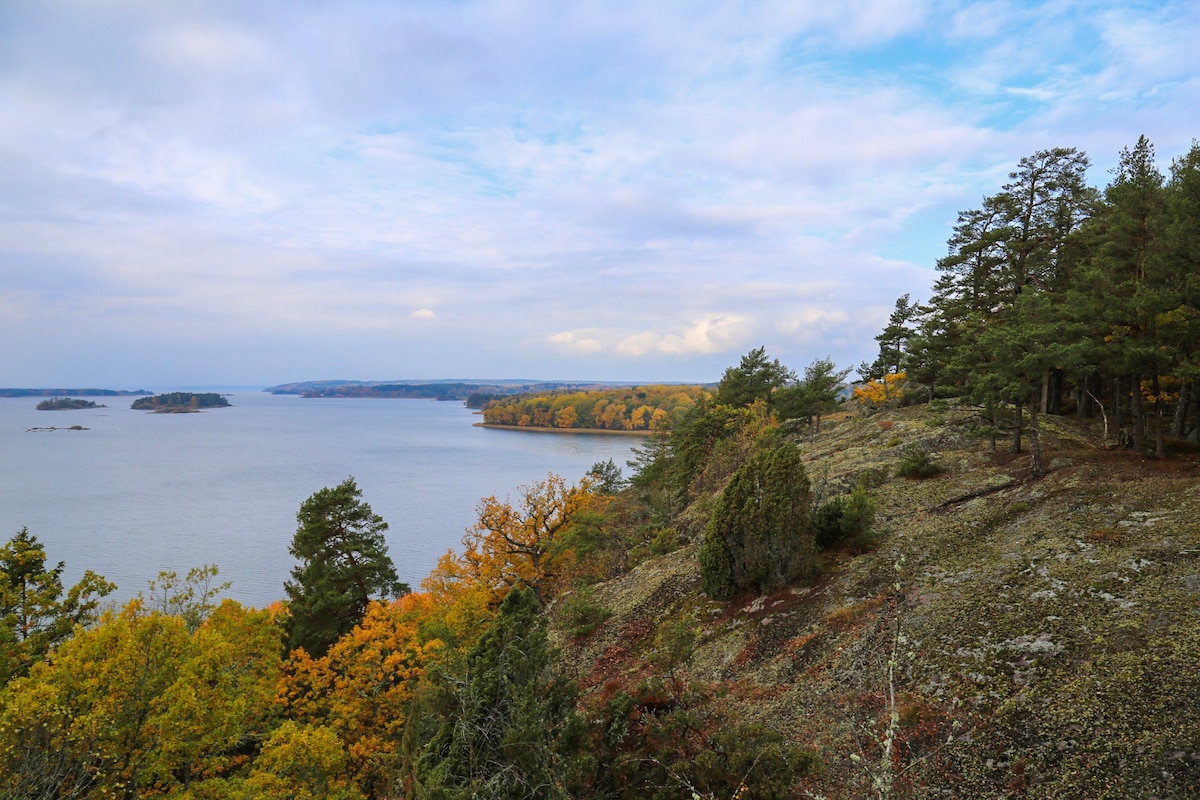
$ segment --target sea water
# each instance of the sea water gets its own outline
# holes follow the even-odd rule
[[[459,403],[396,399],[310,399],[241,389],[228,394],[232,407],[181,414],[159,414],[130,410],[131,397],[91,398],[108,407],[73,411],[36,411],[37,398],[0,398],[0,542],[26,527],[45,545],[49,562],[65,561],[64,583],[71,585],[89,568],[119,585],[113,597],[121,601],[146,590],[148,581],[166,569],[183,575],[191,568],[214,563],[232,586],[224,595],[260,607],[283,597],[283,585],[296,561],[288,552],[300,504],[314,492],[354,476],[366,502],[390,525],[385,535],[400,578],[416,587],[448,549],[457,548],[466,529],[475,521],[478,501],[489,496],[517,501],[519,488],[544,479],[552,472],[577,482],[595,462],[611,459],[622,469],[642,440],[631,436],[510,431],[476,427],[481,418]]]

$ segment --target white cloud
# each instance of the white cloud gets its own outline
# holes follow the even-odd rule
[[[564,331],[548,335],[547,340],[554,346],[575,354],[595,354],[603,352],[606,348],[603,340],[603,332],[593,329],[582,329],[571,331]]]
[[[413,311],[410,315],[410,318],[422,320],[434,319],[437,316],[433,310],[426,308],[422,308]]]
[[[582,354],[608,353],[635,359],[649,357],[706,355],[723,352],[739,347],[746,341],[750,328],[747,320],[735,316],[721,315],[698,320],[678,332],[663,330],[644,330],[631,333],[617,329],[581,329],[558,332],[547,337],[551,344],[571,352]]]

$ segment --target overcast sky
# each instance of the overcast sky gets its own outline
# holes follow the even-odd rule
[[[957,2],[953,0],[782,0],[778,2],[573,2],[569,0],[299,1],[11,0],[0,3],[0,386],[98,386],[121,388],[254,384],[325,378],[384,379],[491,378],[710,381],[756,345],[796,369],[826,354],[845,367],[874,358],[876,336],[900,294],[926,298],[956,214],[997,190],[1022,156],[1053,146],[1079,146],[1092,157],[1091,183],[1103,187],[1120,150],[1145,134],[1155,143],[1164,171],[1200,134],[1200,3],[1180,2]]]

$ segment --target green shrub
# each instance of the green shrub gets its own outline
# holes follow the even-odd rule
[[[812,526],[816,547],[823,549],[841,544],[849,544],[857,546],[867,546],[870,542],[870,537],[875,517],[875,504],[863,483],[858,483],[850,495],[837,496],[822,504],[812,514]]]
[[[679,539],[674,529],[668,528],[663,528],[649,541],[648,546],[651,553],[655,555],[665,555],[679,548]]]
[[[710,597],[721,600],[729,599],[741,589],[754,589],[761,592],[771,591],[815,572],[815,547],[809,523],[811,494],[799,447],[791,443],[781,442],[775,446],[755,452],[734,474],[716,502],[712,516],[706,528],[699,554],[702,590]]]
[[[612,616],[612,612],[597,601],[590,589],[585,588],[576,591],[564,599],[561,620],[561,628],[574,639],[581,639],[589,635]]]
[[[889,477],[889,469],[885,466],[865,468],[856,474],[856,483],[862,485],[868,489],[875,489],[885,484]]]
[[[897,475],[908,478],[916,478],[920,479],[927,478],[940,474],[945,471],[945,467],[935,461],[928,451],[914,445],[904,449],[903,455],[897,467]]]

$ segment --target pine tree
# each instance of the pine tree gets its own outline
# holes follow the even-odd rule
[[[93,622],[98,616],[99,600],[117,587],[88,569],[80,582],[64,593],[61,576],[65,566],[63,562],[47,568],[45,550],[37,537],[23,529],[0,548],[0,686],[15,677],[25,674],[32,664],[42,659],[50,649],[70,636],[75,625]]]
[[[1132,442],[1136,453],[1145,452],[1144,391],[1150,402],[1155,424],[1156,455],[1165,456],[1159,378],[1171,369],[1157,329],[1162,315],[1171,309],[1177,289],[1165,257],[1166,210],[1163,174],[1156,168],[1153,146],[1143,135],[1132,148],[1123,148],[1115,177],[1105,191],[1103,208],[1096,224],[1095,255],[1087,275],[1086,291],[1091,293],[1090,314],[1095,323],[1094,336],[1104,341],[1103,358],[1108,372],[1121,377],[1129,392]]]
[[[297,515],[298,527],[288,551],[301,562],[292,569],[292,579],[284,585],[289,600],[286,628],[288,650],[301,647],[314,657],[322,657],[331,645],[361,621],[371,600],[407,594],[409,587],[399,581],[383,535],[388,524],[361,499],[361,492],[352,476],[336,487],[319,490],[303,503]]]
[[[738,366],[726,369],[719,384],[715,400],[716,404],[737,407],[749,406],[756,400],[770,400],[772,393],[795,379],[794,374],[776,359],[769,360],[762,346],[751,351],[742,357]]]

